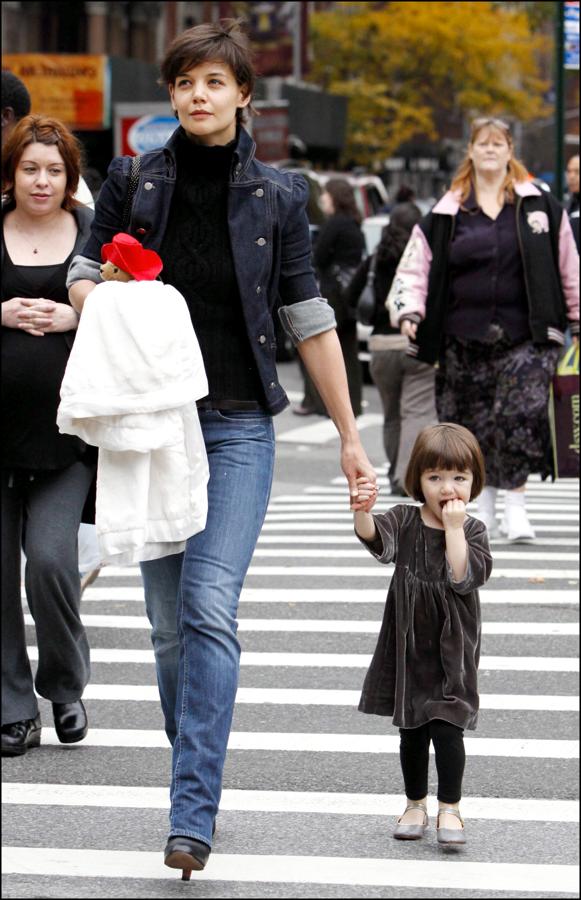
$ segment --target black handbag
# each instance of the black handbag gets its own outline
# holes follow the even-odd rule
[[[374,324],[376,313],[375,278],[377,256],[374,252],[371,257],[366,283],[359,297],[357,304],[357,319],[361,324],[370,326]]]

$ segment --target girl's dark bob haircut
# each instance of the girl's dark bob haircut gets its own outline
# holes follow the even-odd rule
[[[440,468],[446,470],[471,471],[473,478],[470,500],[476,498],[483,489],[485,482],[485,466],[483,456],[476,438],[467,428],[454,423],[443,423],[424,428],[416,439],[408,466],[404,482],[407,493],[417,501],[426,502],[421,487],[421,476],[426,470]]]
[[[255,87],[256,75],[249,40],[241,29],[242,19],[223,19],[218,22],[200,24],[185,31],[174,39],[167,49],[161,64],[160,84],[174,85],[178,77],[201,64],[212,61],[221,62],[230,67],[239,86],[244,88],[246,96],[252,96]],[[246,108],[237,110],[237,123],[246,121],[245,111],[256,114],[250,103]]]

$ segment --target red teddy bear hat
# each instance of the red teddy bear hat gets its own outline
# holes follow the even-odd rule
[[[126,233],[118,233],[113,238],[112,243],[104,244],[101,251],[102,261],[111,263],[131,275],[136,281],[147,280],[154,280],[162,270],[163,264],[158,254],[152,250],[145,249],[138,240]]]

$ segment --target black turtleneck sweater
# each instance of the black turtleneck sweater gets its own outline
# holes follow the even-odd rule
[[[182,131],[176,145],[177,180],[171,205],[167,228],[160,251],[164,266],[161,277],[164,282],[173,285],[185,298],[202,353],[209,383],[209,397],[214,407],[219,408],[220,402],[253,401],[263,404],[264,394],[247,334],[231,248],[227,217],[228,186],[236,140],[224,146],[210,147],[193,143]]]

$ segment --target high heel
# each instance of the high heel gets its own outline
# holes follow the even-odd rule
[[[200,871],[204,869],[210,855],[210,847],[201,841],[184,836],[170,836],[164,852],[164,861],[166,866],[176,869],[182,869],[182,880],[186,881],[190,880],[192,871]]]

